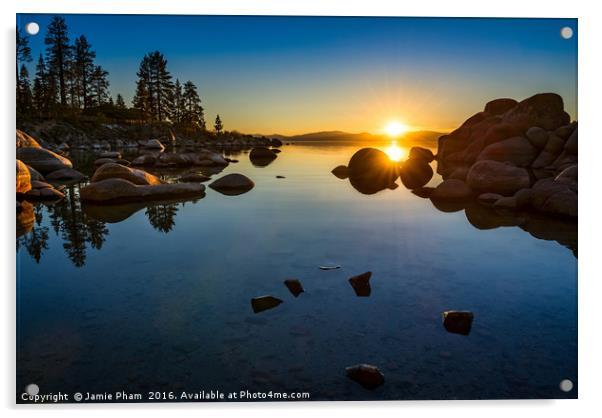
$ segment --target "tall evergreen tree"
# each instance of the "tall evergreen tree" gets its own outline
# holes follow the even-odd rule
[[[72,48],[69,44],[67,28],[64,18],[55,15],[50,24],[45,39],[45,43],[47,46],[47,63],[49,71],[53,76],[54,80],[58,81],[58,91],[60,99],[60,104],[67,105],[67,80],[69,65],[72,54]]]
[[[16,32],[16,75],[18,79],[19,73],[19,64],[26,62],[31,62],[32,59],[31,54],[31,50],[29,46],[29,41],[28,37],[24,35],[20,28]]]
[[[122,110],[127,108],[124,100],[122,95],[121,94],[117,94],[116,101],[116,106],[118,109],[122,109]]]
[[[18,114],[22,115],[30,115],[32,111],[33,103],[31,87],[28,70],[24,64],[22,64],[19,75],[17,87],[17,108]]]
[[[201,100],[197,92],[197,88],[192,81],[188,81],[184,84],[183,99],[183,113],[182,120],[199,125],[203,129],[205,128],[204,111],[201,105]]]
[[[50,113],[56,101],[55,84],[48,70],[42,55],[40,54],[36,68],[36,74],[33,86],[33,99],[34,105],[37,110],[39,116],[48,116]]]
[[[108,91],[109,83],[107,76],[108,76],[108,72],[104,70],[101,66],[97,65],[91,74],[91,89],[90,87],[91,103],[94,105],[99,106],[106,103],[109,97]]]
[[[86,37],[83,35],[75,39],[74,52],[74,59],[75,75],[80,93],[80,101],[84,109],[88,108],[90,105],[90,91],[92,88],[92,74],[95,69],[94,61],[96,54],[91,48],[91,46]]]
[[[133,102],[135,108],[148,113],[151,119],[161,121],[169,117],[173,109],[173,86],[171,75],[167,69],[167,61],[159,51],[155,51],[146,55],[141,62],[138,73],[138,79],[136,95]]]
[[[214,127],[216,132],[219,134],[222,132],[223,128],[223,123],[218,113],[215,120],[215,122]]]

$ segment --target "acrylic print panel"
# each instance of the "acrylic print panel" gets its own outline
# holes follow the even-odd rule
[[[509,19],[217,16],[69,15],[25,14],[17,16],[17,93],[16,172],[17,318],[16,401],[20,403],[374,400],[577,398],[577,19]]]

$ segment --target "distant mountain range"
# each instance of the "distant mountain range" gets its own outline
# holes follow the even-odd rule
[[[358,142],[390,142],[391,138],[386,135],[376,135],[369,133],[351,133],[340,131],[324,131],[297,135],[287,136],[278,134],[268,135],[269,137],[278,138],[284,141],[300,142],[307,141],[335,141]],[[431,131],[410,131],[396,139],[401,143],[407,142],[413,145],[420,145],[428,147],[437,147],[438,138],[445,133]]]

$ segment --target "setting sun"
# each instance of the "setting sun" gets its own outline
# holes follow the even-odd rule
[[[392,137],[397,137],[404,133],[408,131],[408,126],[403,123],[396,121],[391,121],[385,126],[384,130],[386,134]]]

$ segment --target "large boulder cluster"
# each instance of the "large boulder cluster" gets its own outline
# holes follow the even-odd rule
[[[577,217],[577,194],[578,135],[577,122],[571,122],[569,115],[565,112],[562,98],[557,94],[545,93],[533,96],[520,102],[510,99],[500,99],[487,103],[484,110],[472,116],[457,129],[439,139],[437,158],[439,172],[444,180],[435,196],[440,199],[446,199],[448,190],[454,198],[458,193],[456,189],[471,190],[473,196],[486,205],[506,209],[534,210],[556,216]]]

